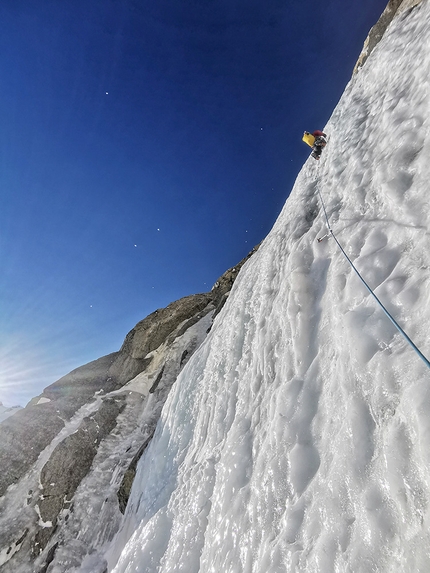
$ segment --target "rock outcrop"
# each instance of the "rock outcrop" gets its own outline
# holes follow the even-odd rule
[[[376,24],[371,29],[364,43],[362,51],[354,68],[353,74],[354,76],[364,64],[374,49],[381,40],[388,27],[395,17],[405,11],[413,8],[422,2],[422,0],[389,0],[389,1],[384,11]]]
[[[112,431],[116,424],[117,415],[125,408],[125,396],[104,399],[99,409],[89,417],[84,418],[78,430],[70,435],[58,444],[40,473],[40,486],[42,493],[38,501],[38,513],[41,521],[45,526],[38,529],[34,539],[33,554],[37,555],[44,549],[56,527],[58,515],[61,511],[70,509],[73,496],[78,486],[90,469],[98,447],[103,438]]]
[[[66,423],[81,406],[89,401],[97,391],[109,392],[117,387],[116,382],[109,375],[109,370],[120,353],[114,353],[92,362],[75,370],[44,390],[43,394],[32,400],[28,405],[6,420],[0,426],[0,465],[2,469],[0,476],[0,496],[4,495],[8,487],[19,480],[34,463],[42,451],[64,427]]]
[[[112,536],[114,526],[127,504],[138,460],[152,439],[162,407],[177,376],[209,331],[214,317],[221,309],[243,264],[256,251],[257,247],[237,265],[222,275],[210,292],[188,296],[157,310],[138,323],[127,335],[120,350],[76,369],[49,386],[26,406],[0,424],[0,503],[4,521],[8,521],[7,534],[0,539],[0,568],[7,573],[22,570],[42,573],[50,570],[50,563],[65,549],[66,527],[79,529],[79,514],[87,491],[96,486],[102,505],[109,505],[112,516]],[[98,473],[97,480],[91,477],[92,470]],[[81,501],[75,501],[78,487]],[[105,483],[106,491],[102,491],[99,483]],[[88,550],[82,540],[83,553]]]

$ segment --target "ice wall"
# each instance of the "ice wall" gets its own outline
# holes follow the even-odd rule
[[[325,129],[330,139],[320,163],[308,159],[271,233],[241,271],[229,299],[205,342],[182,372],[163,411],[154,440],[141,460],[122,528],[107,553],[110,571],[158,573],[321,572],[422,572],[430,570],[429,502],[430,498],[430,372],[379,309],[331,240],[316,241],[326,230],[317,188],[322,193],[333,229],[346,252],[385,305],[427,357],[430,353],[428,326],[430,319],[430,202],[428,188],[430,177],[430,94],[429,5],[426,1],[394,20],[364,66],[351,81]]]

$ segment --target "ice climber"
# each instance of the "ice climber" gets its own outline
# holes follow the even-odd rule
[[[305,131],[303,137],[303,141],[309,145],[312,149],[311,155],[314,159],[319,160],[323,149],[327,143],[327,135],[320,130],[316,130],[312,133],[308,133],[310,132]]]

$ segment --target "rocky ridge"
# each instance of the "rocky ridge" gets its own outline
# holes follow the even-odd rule
[[[152,438],[162,407],[177,376],[209,331],[213,320],[224,304],[242,265],[257,250],[258,245],[237,265],[224,273],[209,292],[185,297],[157,310],[138,323],[127,335],[120,350],[76,369],[48,387],[25,407],[0,424],[0,510],[0,571],[7,573],[22,570],[45,573],[57,554],[67,553],[67,536],[74,537],[73,528],[79,528],[79,513],[82,509],[75,498],[76,490],[91,487],[91,473],[97,465],[98,477],[96,487],[100,490],[100,480],[105,482],[106,491],[98,492],[103,504],[109,503],[113,524],[112,531],[99,534],[112,535],[119,517],[126,507],[137,461]],[[83,539],[82,554],[89,552]],[[22,506],[22,511],[11,509]]]
[[[381,40],[387,29],[394,18],[400,15],[404,12],[412,9],[424,0],[389,0],[388,4],[377,22],[371,29],[366,39],[361,53],[353,70],[353,75],[355,75],[365,63],[368,58],[374,49]]]

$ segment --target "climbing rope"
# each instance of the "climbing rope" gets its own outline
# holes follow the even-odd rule
[[[348,256],[335,235],[331,227],[322,195],[318,186],[317,189],[324,212],[328,232],[326,236],[332,236],[340,250],[359,278],[368,291],[383,310],[385,314],[400,333],[406,340],[426,365],[430,368],[430,363],[429,361],[400,326],[384,306],[376,295],[360,274],[358,270]],[[323,239],[323,236],[319,241]]]

